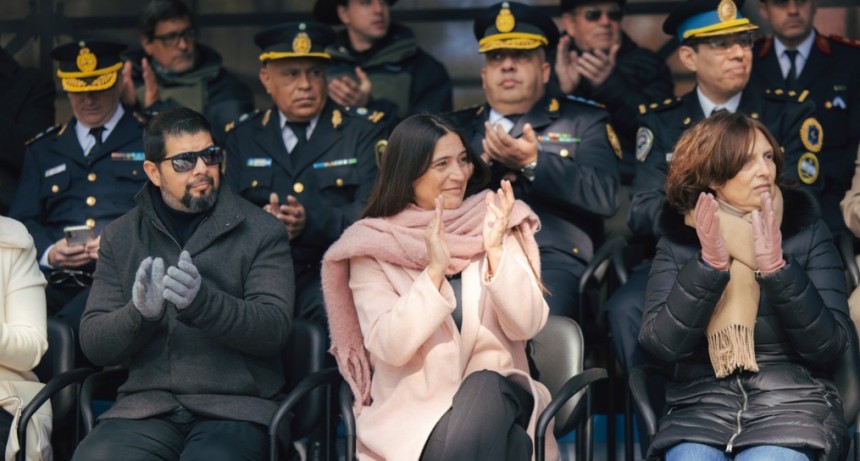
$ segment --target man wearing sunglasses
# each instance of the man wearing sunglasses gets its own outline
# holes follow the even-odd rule
[[[228,136],[226,180],[242,197],[267,210],[283,222],[289,234],[296,275],[297,302],[296,315],[327,326],[320,284],[320,266],[323,253],[360,214],[368,198],[377,173],[375,158],[376,149],[385,146],[381,117],[371,117],[369,121],[351,114],[327,97],[326,68],[331,58],[325,49],[334,40],[334,32],[326,25],[310,21],[284,23],[256,34],[254,41],[261,50],[259,78],[274,103],[271,108],[239,120]]]
[[[664,60],[651,51],[638,46],[621,28],[621,22],[625,0],[562,0],[560,4],[563,33],[556,52],[555,75],[562,93],[592,100],[605,105],[617,130],[624,155],[620,168],[622,183],[629,184],[632,180],[635,164],[634,154],[639,104],[652,101],[660,101],[674,96],[671,73]]]
[[[685,68],[695,75],[696,87],[681,97],[641,105],[641,128],[637,131],[636,172],[632,186],[631,206],[627,218],[628,225],[636,236],[645,241],[643,247],[652,251],[656,239],[662,235],[661,220],[665,198],[664,186],[675,143],[684,131],[703,119],[719,111],[741,112],[764,123],[785,149],[785,176],[814,189],[817,164],[812,163],[817,141],[813,105],[803,94],[777,89],[759,88],[749,82],[752,65],[752,48],[758,27],[741,15],[742,0],[687,0],[672,11],[663,24],[663,31],[679,40],[678,56]],[[628,282],[617,290],[608,301],[606,309],[614,343],[624,368],[628,370],[645,362],[645,354],[638,341],[650,265],[650,258],[632,270]],[[799,174],[798,162],[809,163]]]
[[[123,102],[127,105],[156,113],[170,107],[183,106],[204,114],[216,129],[216,140],[223,142],[225,136],[224,127],[242,114],[253,110],[253,96],[249,88],[223,66],[220,54],[213,49],[197,43],[197,32],[190,10],[181,0],[151,0],[143,10],[140,20],[140,49],[129,51],[122,56],[126,62],[123,72]]]
[[[94,430],[81,442],[73,459],[85,461],[150,459],[262,460],[267,452],[267,424],[277,408],[277,397],[284,384],[280,354],[290,334],[294,296],[289,243],[282,223],[236,195],[220,181],[223,152],[214,144],[209,124],[203,116],[187,108],[174,108],[156,115],[147,126],[144,138],[146,185],[136,197],[137,206],[104,229],[100,259],[81,326],[81,343],[84,353],[98,366],[125,364],[130,373],[115,404],[100,419]]]
[[[845,231],[845,224],[838,204],[850,187],[860,136],[860,48],[856,41],[839,37],[822,35],[814,29],[813,24],[818,5],[816,0],[759,0],[760,15],[771,27],[773,35],[757,42],[754,49],[753,80],[761,85],[800,92],[807,91],[816,108],[816,119],[820,121],[825,135],[820,159],[822,189],[820,197],[822,216],[832,231]],[[852,197],[849,201],[857,202],[858,198]]]
[[[55,47],[50,56],[59,63],[57,74],[68,97],[74,115],[68,123],[45,132],[28,145],[21,181],[8,214],[24,223],[34,238],[41,266],[50,282],[46,292],[49,312],[77,330],[89,290],[90,276],[97,260],[102,228],[134,206],[134,195],[144,183],[142,136],[144,118],[120,104],[120,55],[126,45],[103,41],[84,40]],[[66,238],[65,229],[76,226],[84,233],[84,243],[70,243],[78,240]]]
[[[516,197],[526,202],[540,217],[542,228],[536,236],[541,258],[541,279],[551,294],[546,299],[553,315],[575,316],[578,303],[578,280],[594,251],[594,241],[603,237],[603,220],[617,211],[619,181],[616,158],[621,152],[607,113],[594,104],[553,96],[546,90],[551,71],[546,54],[556,46],[559,34],[553,21],[537,9],[517,2],[502,2],[487,8],[480,13],[474,25],[474,33],[484,61],[481,71],[481,79],[487,103],[455,112],[454,119],[473,149],[490,163],[493,176],[489,187],[495,190],[502,179],[510,180]]]

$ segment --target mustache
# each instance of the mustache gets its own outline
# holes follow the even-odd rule
[[[186,185],[186,190],[189,190],[194,187],[202,183],[206,183],[211,186],[215,185],[214,184],[214,180],[212,177],[208,176],[205,176],[193,181]]]

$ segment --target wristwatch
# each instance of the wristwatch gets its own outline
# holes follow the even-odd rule
[[[537,160],[534,160],[524,166],[521,170],[522,175],[529,181],[534,181],[536,172]]]

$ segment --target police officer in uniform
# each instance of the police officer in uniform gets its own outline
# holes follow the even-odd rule
[[[510,179],[516,196],[531,206],[541,219],[542,229],[535,235],[541,251],[541,279],[549,291],[548,302],[552,314],[574,316],[577,307],[578,279],[603,235],[603,220],[613,215],[618,207],[619,176],[617,166],[621,150],[606,111],[589,102],[555,98],[546,92],[551,70],[545,53],[554,49],[559,34],[552,20],[532,7],[514,2],[505,2],[491,6],[481,13],[475,23],[474,30],[484,62],[481,75],[487,103],[456,112],[454,118],[475,150],[482,153],[491,166],[493,177],[490,187],[497,188],[501,179]]]
[[[824,36],[812,27],[818,5],[816,0],[760,0],[759,10],[763,19],[769,23],[775,35],[757,42],[754,51],[753,80],[762,85],[796,91],[809,90],[809,98],[815,102],[816,116],[826,134],[820,156],[821,170],[818,181],[822,186],[822,192],[819,196],[823,218],[832,231],[846,230],[838,204],[850,186],[860,135],[860,50],[860,42],[835,36]]]
[[[675,143],[684,131],[706,117],[719,111],[741,112],[764,123],[785,149],[786,179],[815,187],[818,174],[817,154],[821,149],[821,127],[813,115],[814,108],[806,93],[780,89],[760,89],[749,83],[756,26],[739,13],[744,0],[688,0],[672,11],[663,24],[663,32],[677,37],[681,45],[678,51],[682,64],[696,75],[696,87],[681,97],[645,104],[640,107],[642,125],[637,134],[637,169],[632,188],[631,206],[627,223],[635,235],[658,239],[661,234],[660,220],[665,200],[664,184]],[[650,264],[650,259],[632,270],[627,283],[613,294],[606,306],[610,328],[624,368],[629,369],[645,361],[644,353],[638,343],[638,337]]]
[[[327,26],[312,22],[291,22],[260,32],[255,37],[255,43],[262,49],[260,79],[275,104],[272,108],[241,118],[228,136],[226,178],[231,188],[250,201],[268,210],[285,224],[291,241],[294,266],[296,270],[296,316],[326,324],[320,285],[320,264],[323,253],[360,214],[370,193],[377,171],[375,154],[385,143],[382,126],[361,118],[351,116],[340,106],[328,99],[325,74],[330,55],[324,49],[332,42],[334,34]],[[382,116],[371,119],[380,122]]]
[[[125,45],[103,41],[86,40],[59,46],[52,50],[51,57],[59,63],[58,75],[70,101],[74,116],[66,125],[49,129],[35,138],[27,148],[20,186],[11,204],[9,216],[22,221],[34,238],[40,265],[50,281],[46,291],[49,311],[77,330],[89,291],[90,277],[98,257],[101,228],[135,206],[134,196],[146,181],[143,165],[142,133],[145,119],[120,105],[119,71],[123,68],[119,56]],[[89,237],[85,244],[70,244],[65,237],[64,229],[70,226],[88,226]]]

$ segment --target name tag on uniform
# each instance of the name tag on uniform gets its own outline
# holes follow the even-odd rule
[[[49,169],[44,172],[44,176],[45,178],[64,172],[67,168],[65,163],[58,165]]]
[[[113,152],[111,155],[112,160],[117,161],[145,161],[145,156],[144,152]]]
[[[246,161],[246,166],[251,168],[260,167],[271,167],[272,163],[272,158],[248,158]]]
[[[357,158],[353,157],[353,158],[342,159],[323,162],[318,162],[313,164],[313,169],[323,169],[327,168],[357,164]]]

